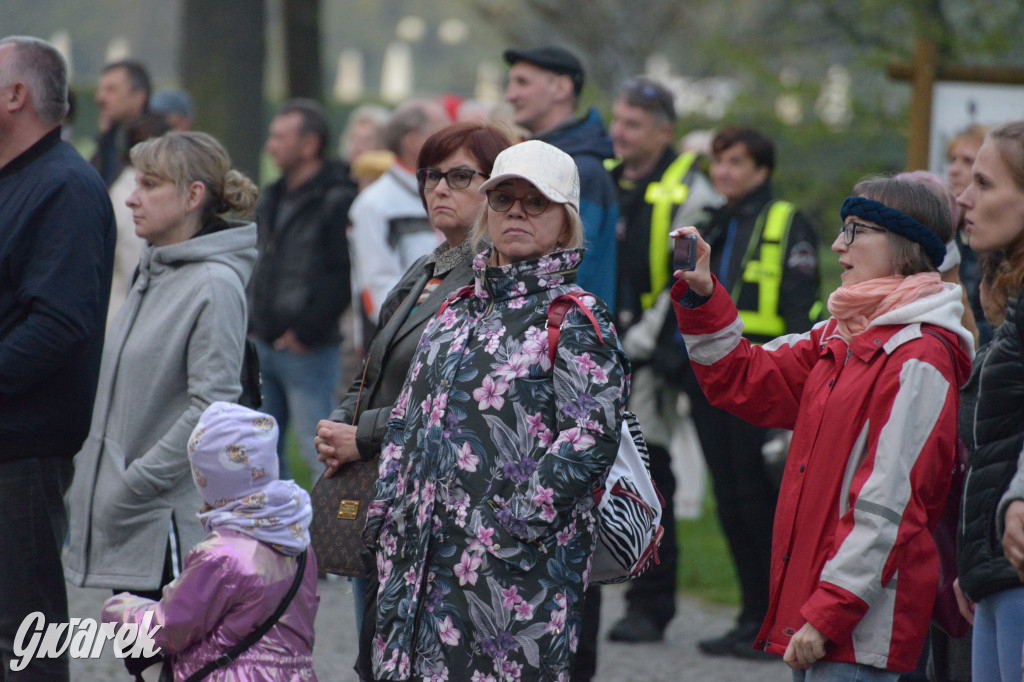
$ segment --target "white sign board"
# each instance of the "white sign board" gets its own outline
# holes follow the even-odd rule
[[[1024,119],[1024,85],[1003,85],[953,82],[936,82],[933,89],[932,117],[931,134],[929,144],[929,170],[945,178],[947,167],[946,153],[950,138],[972,124],[977,123],[991,127],[1012,120]]]

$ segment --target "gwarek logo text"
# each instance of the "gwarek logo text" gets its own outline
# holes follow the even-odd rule
[[[20,625],[15,638],[13,650],[17,658],[10,661],[10,669],[15,672],[24,670],[32,658],[58,658],[66,652],[74,659],[100,658],[103,647],[108,640],[113,642],[115,656],[120,659],[127,658],[146,658],[158,655],[161,649],[154,644],[153,637],[162,625],[152,626],[153,612],[144,613],[141,624],[123,624],[118,626],[113,623],[98,623],[92,618],[71,618],[69,623],[46,623],[43,613],[37,611],[28,615]]]

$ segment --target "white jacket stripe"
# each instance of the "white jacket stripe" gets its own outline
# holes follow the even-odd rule
[[[822,569],[821,579],[850,591],[872,606],[877,601],[881,588],[881,571],[896,542],[900,522],[911,495],[910,474],[944,407],[949,386],[948,382],[934,366],[919,360],[907,360],[901,369],[900,386],[890,411],[889,418],[881,430],[871,474],[860,491],[854,510],[854,528],[844,540],[837,553]]]
[[[695,335],[683,334],[689,356],[692,361],[702,365],[711,365],[723,358],[738,346],[742,337],[743,325],[741,318],[737,315],[733,322],[718,331],[709,334]]]

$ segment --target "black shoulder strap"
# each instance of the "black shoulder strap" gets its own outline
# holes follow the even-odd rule
[[[298,557],[297,573],[288,591],[275,611],[265,622],[215,660],[207,664],[186,679],[185,682],[198,682],[217,669],[227,667],[245,651],[262,638],[277,622],[284,613],[297,592],[304,576],[308,550],[304,550]]]
[[[250,339],[246,339],[243,348],[243,358],[240,377],[241,393],[237,401],[241,405],[257,410],[262,407],[262,386],[260,365],[258,353],[255,344]]]

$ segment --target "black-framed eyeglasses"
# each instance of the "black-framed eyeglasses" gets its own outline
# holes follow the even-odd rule
[[[854,221],[842,224],[840,228],[840,232],[843,237],[844,244],[849,245],[853,243],[858,230],[865,231],[885,232],[885,229]]]
[[[488,206],[496,211],[504,213],[509,211],[518,199],[523,209],[529,216],[537,216],[545,212],[551,204],[551,200],[539,192],[533,191],[519,196],[506,189],[491,189],[486,192]]]
[[[445,172],[432,168],[419,168],[416,173],[418,181],[423,189],[434,189],[443,177],[450,189],[466,189],[471,183],[474,175],[479,175],[485,179],[490,178],[487,174],[467,168],[452,168]]]

